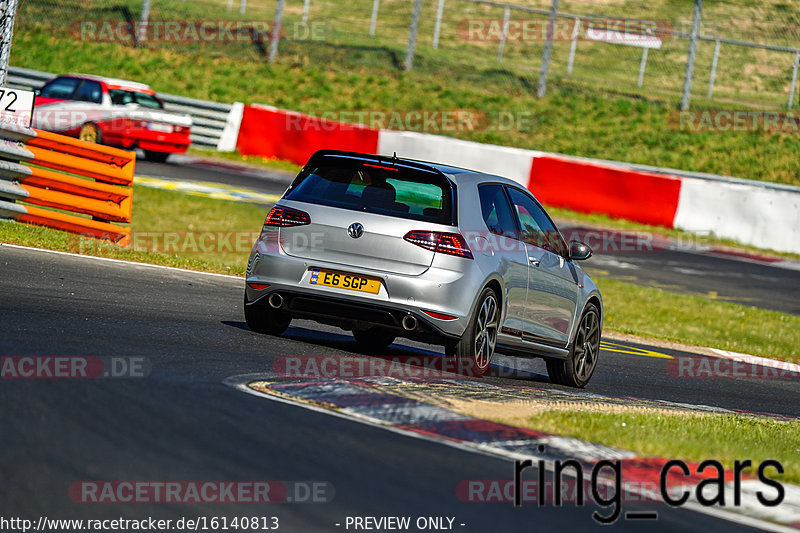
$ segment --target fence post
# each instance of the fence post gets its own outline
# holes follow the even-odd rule
[[[502,32],[499,43],[498,48],[498,52],[497,61],[502,62],[505,44],[507,37],[509,25],[510,13],[510,9],[508,5],[504,6],[504,11],[502,25]]]
[[[702,6],[702,0],[695,0],[693,17],[688,55],[681,102],[681,110],[687,110],[689,107],[694,66],[701,14]]]
[[[643,79],[645,72],[647,62],[648,54],[648,48],[643,46],[643,50],[640,65],[639,73],[637,83],[637,87],[641,88],[643,84]]]
[[[437,10],[435,22],[434,32],[432,45],[434,49],[438,49],[440,35],[441,23],[444,8],[445,0],[438,0]]]
[[[576,17],[573,23],[574,24],[573,29],[571,36],[571,41],[567,67],[567,73],[572,74],[577,44],[581,23],[580,19]]]
[[[413,66],[413,61],[418,29],[422,0],[415,0],[414,3],[407,48],[404,65],[406,70],[411,70]]]
[[[244,15],[246,11],[246,0],[241,0],[240,3],[240,14]]]
[[[227,11],[231,11],[232,8],[233,0],[227,0]]]
[[[791,109],[794,101],[795,85],[796,85],[798,70],[798,66],[800,63],[800,50],[795,55],[793,64],[792,77],[789,96],[787,105],[787,109]]]
[[[310,0],[304,0],[303,8],[303,12],[301,22],[304,26],[307,22],[309,13],[310,4]]]
[[[718,59],[720,48],[720,40],[716,38],[714,53],[713,55],[711,69],[707,94],[707,99],[711,101],[712,97],[716,74]]]
[[[17,0],[7,0],[6,5],[6,10],[0,18],[0,23],[2,26],[0,37],[0,86],[6,85],[10,56],[10,52],[13,34],[14,25],[17,8]]]
[[[380,3],[380,0],[373,0],[373,4],[370,23],[369,35],[374,36],[375,34],[378,15]]]
[[[538,85],[537,96],[541,98],[545,96],[546,92],[546,88],[552,51],[554,29],[558,8],[559,0],[552,0],[552,3],[546,31],[546,41],[543,53],[539,80]]]
[[[139,47],[141,43],[146,39],[148,22],[149,20],[150,4],[151,4],[150,0],[143,0],[141,13],[140,20],[136,33],[136,37],[135,41],[136,47]]]
[[[273,25],[270,46],[268,59],[269,63],[273,62],[277,54],[280,35],[282,28],[282,17],[284,2],[284,0],[278,0],[276,10],[275,19]]]

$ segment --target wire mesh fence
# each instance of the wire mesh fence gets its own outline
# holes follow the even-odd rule
[[[73,39],[114,42],[121,46],[159,48],[181,53],[231,57],[264,62],[272,60],[300,66],[314,64],[334,70],[393,69],[432,73],[453,83],[486,83],[538,92],[545,48],[550,39],[551,55],[547,76],[548,88],[575,88],[588,91],[608,91],[677,104],[685,86],[695,1],[648,2],[641,0],[559,0],[555,17],[551,17],[554,0],[517,0],[509,4],[485,0],[195,0],[23,0],[17,19],[17,32],[41,27]],[[690,94],[692,105],[741,106],[776,108],[797,105],[796,81],[800,46],[800,14],[791,4],[776,0],[706,0],[702,5]],[[420,6],[416,31],[411,30],[415,5]],[[149,8],[146,28],[141,27],[143,8]],[[410,39],[415,47],[408,57]]]

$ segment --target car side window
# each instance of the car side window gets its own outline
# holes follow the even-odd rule
[[[134,97],[136,102],[143,107],[158,109],[162,109],[163,105],[161,101],[155,96],[147,93],[137,92]]]
[[[76,92],[74,98],[76,100],[91,102],[96,103],[100,103],[102,99],[102,88],[99,82],[88,80],[84,80],[83,82]]]
[[[559,255],[565,255],[566,247],[560,234],[541,206],[531,196],[516,188],[508,187],[509,196],[515,209],[522,231],[522,241],[539,247]]]
[[[110,89],[109,92],[113,105],[125,105],[130,103],[134,103],[134,96],[132,92],[115,89]]]
[[[513,214],[504,190],[502,186],[498,185],[487,184],[479,187],[479,196],[483,218],[490,232],[499,235],[512,238],[518,238],[517,229]]]
[[[44,86],[39,93],[42,97],[65,99],[71,99],[75,89],[81,80],[77,78],[62,77],[54,80]]]

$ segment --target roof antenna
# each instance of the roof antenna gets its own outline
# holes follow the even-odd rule
[[[398,160],[396,152],[397,151],[393,152],[393,159],[392,157],[393,162],[397,162]]]

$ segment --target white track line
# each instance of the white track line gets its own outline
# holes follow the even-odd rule
[[[245,277],[208,272],[185,269],[176,267],[131,261],[119,259],[88,255],[74,253],[12,244],[0,243],[0,247],[6,247],[47,253],[72,257],[102,261],[134,266],[139,266],[187,273],[233,279],[240,281],[244,281]]]
[[[743,353],[711,348],[712,351],[722,358],[754,365],[773,368],[796,374],[800,374],[800,365],[796,364],[752,355]]]

